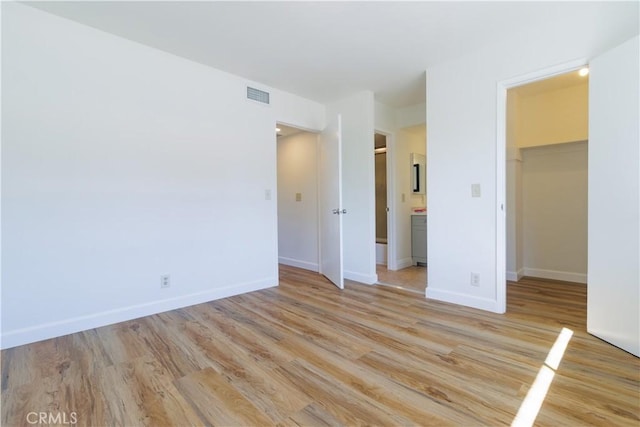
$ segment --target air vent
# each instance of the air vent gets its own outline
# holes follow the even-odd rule
[[[247,98],[255,101],[267,104],[271,103],[270,102],[270,95],[268,92],[262,91],[258,89],[250,87],[247,87]]]

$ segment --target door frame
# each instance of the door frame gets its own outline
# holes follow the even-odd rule
[[[396,216],[394,203],[396,194],[395,187],[395,174],[396,170],[395,165],[394,138],[394,134],[390,132],[374,129],[374,134],[380,134],[385,136],[386,140],[386,176],[387,198],[387,228],[387,268],[390,270],[397,270],[396,244],[395,221]],[[375,166],[374,168],[374,185],[375,187]],[[374,235],[374,242],[376,237]]]
[[[506,136],[507,90],[519,86],[545,79],[577,70],[588,65],[587,57],[574,60],[552,66],[497,82],[496,145],[496,267],[496,311],[501,314],[506,312],[506,200]]]
[[[321,251],[319,234],[320,232],[320,224],[319,187],[320,183],[318,167],[319,157],[319,138],[322,131],[317,129],[305,127],[300,125],[279,120],[275,120],[274,125],[274,129],[280,125],[286,126],[292,128],[298,129],[299,131],[315,135],[316,139],[315,150],[316,174],[316,203],[317,207],[316,211],[317,219],[315,227],[317,238],[317,250],[316,269],[310,269],[302,265],[284,264],[294,266],[298,268],[306,269],[310,271],[319,272],[320,266],[320,251]],[[277,177],[278,173],[278,158],[277,154],[278,146],[278,138],[275,132],[274,133],[276,148],[276,189],[275,193],[276,207],[276,228],[279,220],[278,199],[281,195],[278,190],[278,181]],[[280,230],[279,226],[276,235],[276,271],[278,271],[277,265],[280,264],[280,251],[279,246]],[[280,275],[277,272],[277,277]]]

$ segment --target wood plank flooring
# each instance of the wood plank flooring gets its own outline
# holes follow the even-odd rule
[[[342,292],[315,273],[281,266],[281,286],[2,351],[2,426],[28,425],[29,412],[74,415],[79,426],[156,426],[219,425],[223,426],[458,425],[510,425],[563,326],[574,332],[535,422],[538,426],[572,425],[640,426],[640,359],[585,333],[586,286],[528,279],[508,286],[508,314],[499,315],[428,300],[417,294],[388,287],[360,285],[349,281]]]
[[[427,266],[412,266],[397,270],[389,270],[383,265],[376,265],[376,272],[378,276],[378,283],[381,284],[394,286],[403,289],[414,291],[424,296],[427,285]]]

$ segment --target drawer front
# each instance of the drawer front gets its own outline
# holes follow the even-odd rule
[[[412,215],[412,226],[418,225],[417,226],[423,225],[421,226],[426,226],[426,222],[427,218],[426,215]]]

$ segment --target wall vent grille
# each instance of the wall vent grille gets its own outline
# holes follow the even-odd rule
[[[270,104],[270,95],[268,92],[262,91],[258,89],[250,87],[247,87],[247,98],[255,101],[267,104]]]

